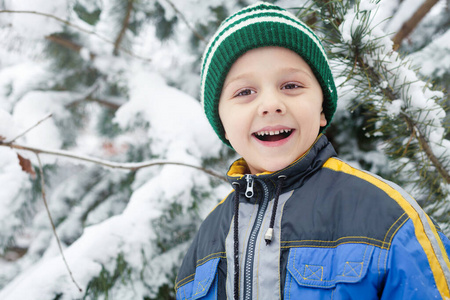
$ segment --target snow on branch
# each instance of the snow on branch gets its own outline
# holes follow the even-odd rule
[[[184,15],[182,13],[175,5],[171,0],[165,0],[166,2],[170,4],[170,5],[174,10],[180,17],[186,25],[198,39],[206,43],[206,39],[197,31],[195,29],[188,21]]]

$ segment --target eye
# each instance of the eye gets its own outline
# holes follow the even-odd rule
[[[296,83],[289,82],[291,83],[288,83],[282,86],[281,89],[293,89],[302,88],[302,86]]]
[[[255,93],[256,92],[250,89],[241,89],[243,90],[239,90],[234,96],[235,97],[244,96],[248,96]]]

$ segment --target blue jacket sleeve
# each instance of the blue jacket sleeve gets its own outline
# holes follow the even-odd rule
[[[414,226],[413,221],[410,219],[402,226],[393,238],[385,264],[386,272],[385,283],[381,298],[382,300],[403,299],[445,299],[450,295],[447,274],[444,269],[449,267],[446,264],[443,268],[439,262],[448,261],[448,256],[447,252],[450,247],[450,241],[442,234],[432,237],[441,240],[444,247],[440,247],[440,250],[436,252],[428,241],[420,241],[424,236],[417,237]]]

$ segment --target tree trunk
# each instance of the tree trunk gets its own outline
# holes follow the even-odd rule
[[[423,18],[439,0],[425,0],[425,1],[412,16],[409,20],[405,22],[401,28],[393,38],[394,46],[394,50],[397,50],[404,38],[405,38],[415,29],[418,24]]]

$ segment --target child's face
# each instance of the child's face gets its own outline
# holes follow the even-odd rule
[[[320,85],[306,62],[294,52],[285,48],[277,47],[264,47],[254,49],[247,52],[235,61],[227,75],[221,95],[219,105],[219,114],[226,133],[226,137],[235,150],[246,160],[252,174],[260,173],[266,171],[276,171],[286,167],[306,152],[316,140],[321,126],[325,126],[327,122],[322,111],[322,105],[323,97]]]

